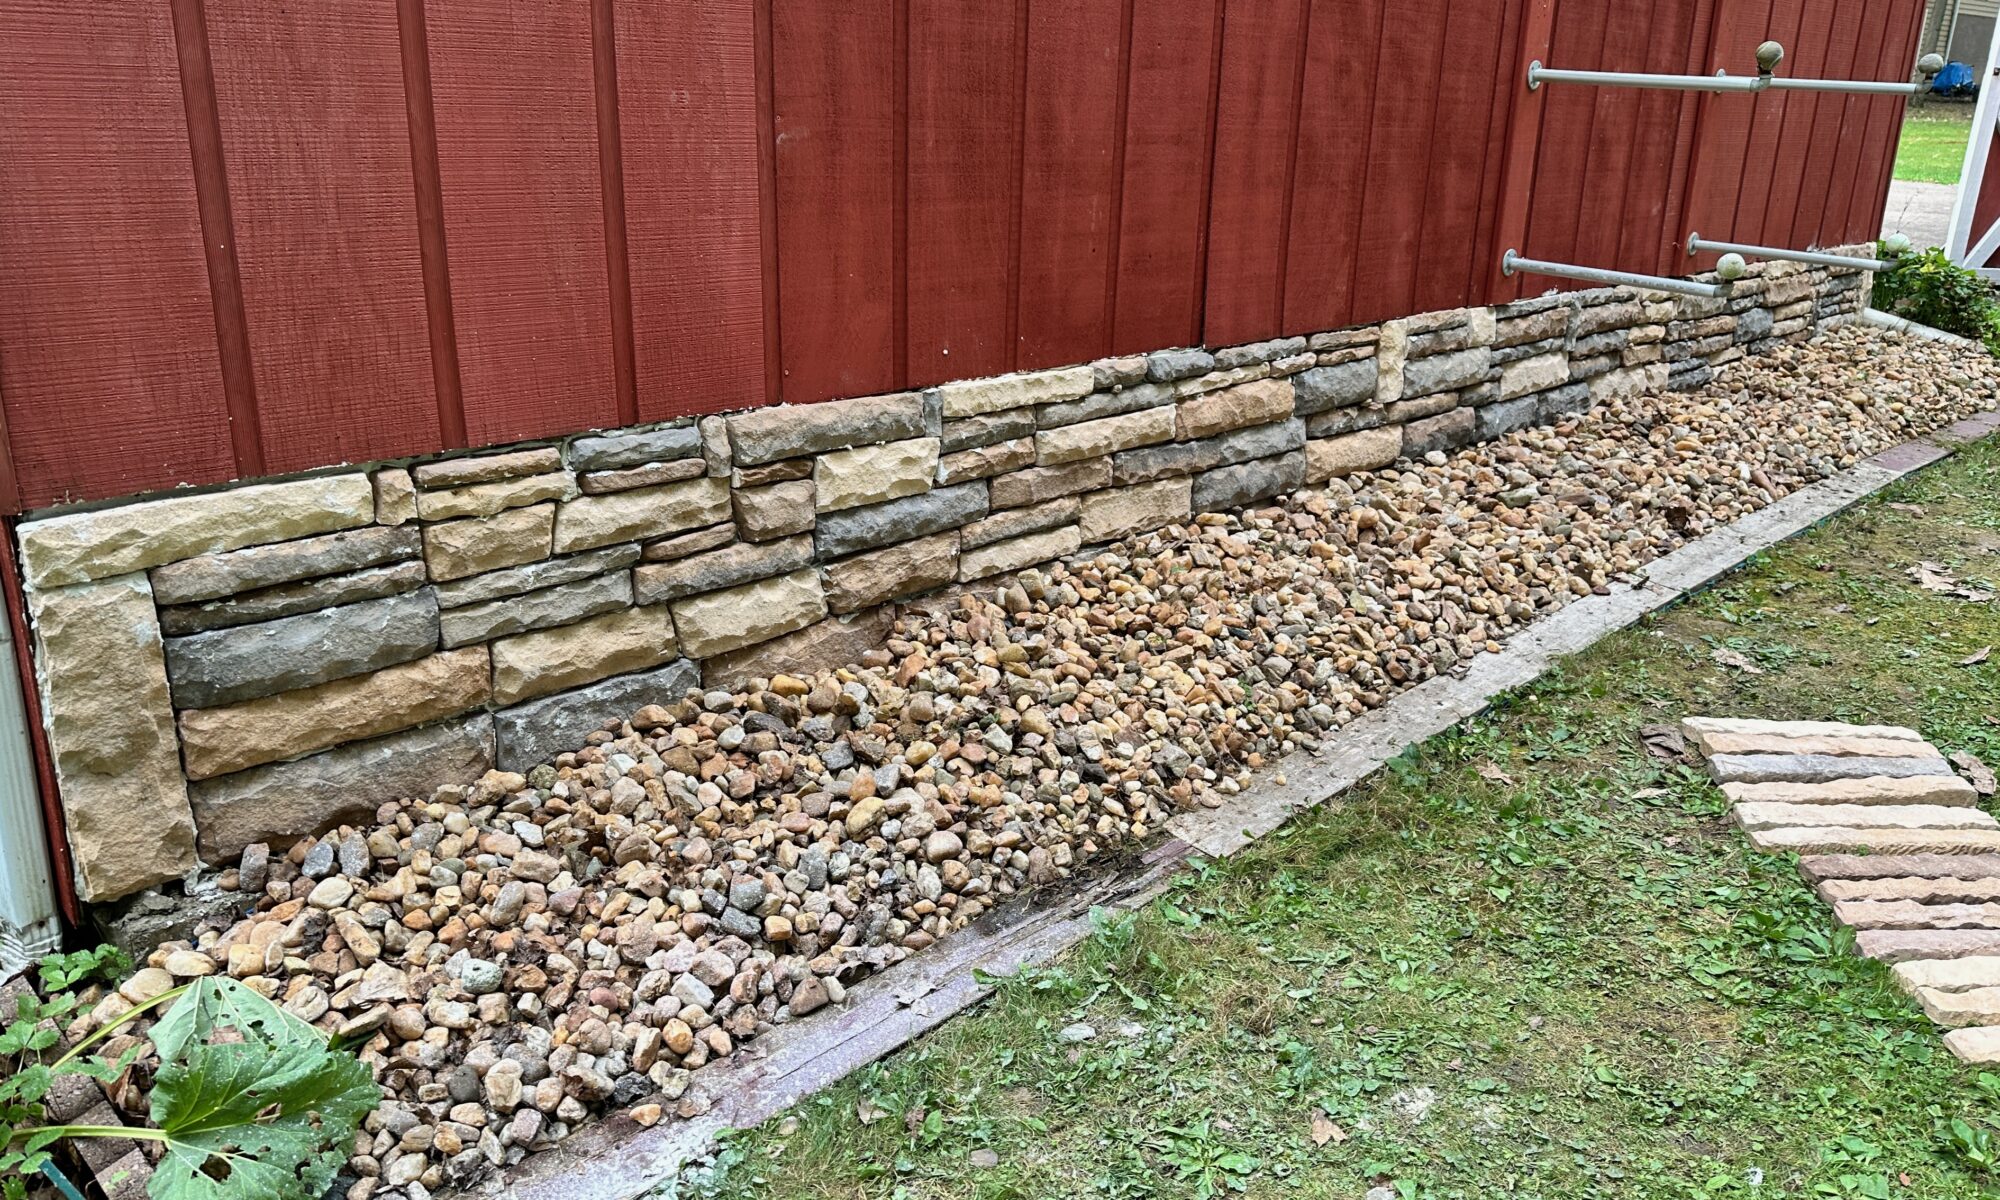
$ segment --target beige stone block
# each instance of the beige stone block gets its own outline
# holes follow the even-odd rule
[[[1963,991],[1984,987],[2000,987],[2000,956],[1979,955],[1956,959],[1916,960],[1894,964],[1892,969],[1900,985],[1913,992],[1920,987],[1945,992]]]
[[[79,889],[85,900],[103,902],[185,874],[195,866],[194,823],[178,756],[162,646],[150,585],[143,571],[100,581],[30,593],[43,712]]]
[[[1095,389],[1094,374],[1087,365],[943,384],[939,389],[943,418],[952,420],[1032,405],[1068,402],[1090,394]]]
[[[1079,526],[1067,526],[1061,528],[1002,541],[961,553],[960,581],[971,581],[1020,570],[1074,553],[1083,545]]]
[[[1905,877],[1886,877],[1871,879],[1839,879],[1822,881],[1815,890],[1819,898],[1829,904],[1845,901],[1876,901],[1903,900],[1926,904],[1978,903],[2000,903],[2000,876],[1976,879]]]
[[[661,665],[677,656],[675,630],[665,607],[644,607],[613,613],[568,625],[503,638],[492,643],[493,703],[503,705],[584,685],[607,677]]]
[[[386,468],[376,471],[371,477],[375,502],[375,523],[386,526],[399,526],[418,519],[415,500],[416,490],[409,471],[399,468]]]
[[[687,656],[699,659],[738,650],[806,627],[826,616],[828,610],[817,570],[807,569],[729,589],[679,601],[671,605],[674,625]]]
[[[567,499],[575,495],[577,490],[574,478],[565,471],[471,484],[417,493],[416,504],[419,517],[427,522],[457,518],[488,516],[507,510],[546,501]]]
[[[1802,854],[1874,853],[1885,854],[1980,854],[2000,852],[2000,830],[1978,829],[1973,830],[1861,828],[1829,826],[1809,826],[1749,831],[1748,835],[1754,847],[1769,851],[1787,851]]]
[[[737,529],[746,541],[764,541],[811,531],[816,525],[815,487],[810,479],[737,489],[732,497]]]
[[[441,653],[374,672],[215,709],[185,710],[178,717],[187,776],[198,780],[292,758],[351,741],[373,737],[455,715],[485,703],[490,689],[488,648],[476,646]]]
[[[1116,539],[1191,519],[1192,478],[1181,477],[1091,493],[1081,497],[1080,540],[1086,544]]]
[[[1113,478],[1113,461],[1106,456],[1052,467],[1033,467],[993,477],[989,485],[990,508],[997,510],[1039,504],[1046,501],[1111,486]]]
[[[1933,829],[2000,829],[2000,821],[1977,807],[1924,805],[1842,805],[1754,802],[1736,804],[1731,813],[1741,828],[1748,830],[1811,826],[1841,826],[1858,829],[1889,828],[1908,830]]]
[[[921,438],[835,451],[820,455],[815,462],[813,480],[816,505],[819,511],[831,511],[872,504],[928,491],[938,470],[940,439]]]
[[[553,446],[463,457],[418,464],[411,469],[414,482],[421,488],[446,488],[559,471],[562,465],[559,449]]]
[[[1988,1026],[1974,1026],[1953,1029],[1944,1035],[1944,1044],[1961,1061],[1972,1064],[1987,1064],[2000,1062],[2000,1027]]]
[[[751,680],[786,673],[804,677],[855,663],[868,651],[881,647],[893,627],[893,610],[887,605],[859,612],[825,619],[792,633],[702,661],[702,686],[713,689],[740,690]]]
[[[1306,444],[1307,482],[1315,484],[1363,470],[1375,470],[1393,463],[1400,457],[1403,437],[1400,426],[1388,426],[1325,439],[1309,440]]]
[[[936,481],[941,487],[992,476],[1032,466],[1035,460],[1035,445],[1032,437],[1025,437],[956,452],[941,457]]]
[[[1294,385],[1287,379],[1263,379],[1216,391],[1184,401],[1177,406],[1176,435],[1181,441],[1202,438],[1232,430],[1284,421],[1292,416],[1295,399]]]
[[[1808,736],[1800,737],[1782,737],[1765,734],[1738,734],[1717,732],[1706,735],[1702,742],[1705,753],[1712,754],[1806,754],[1851,757],[1857,756],[1931,758],[1942,757],[1941,753],[1927,741],[1896,738]]]
[[[1136,412],[1037,432],[1035,436],[1038,465],[1046,467],[1106,456],[1116,451],[1173,439],[1175,435],[1175,412],[1173,408],[1161,406]]]
[[[584,496],[560,504],[555,521],[554,547],[557,554],[628,541],[642,541],[717,523],[731,516],[731,496],[726,479],[706,477],[677,483],[596,496]]]
[[[1376,352],[1378,380],[1376,399],[1377,405],[1386,405],[1402,399],[1404,384],[1404,372],[1408,356],[1409,339],[1412,331],[1407,320],[1385,322],[1380,326]]]
[[[532,562],[549,556],[557,506],[547,503],[480,518],[470,518],[427,525],[423,528],[424,558],[432,580],[441,582]]]
[[[353,473],[276,483],[246,485],[203,494],[183,495],[30,521],[17,530],[26,580],[30,586],[49,587],[112,577],[198,555],[346,529],[373,522],[375,510],[373,485],[365,474]]]
[[[1504,364],[1501,370],[1500,393],[1502,399],[1511,399],[1562,386],[1568,383],[1570,370],[1567,356],[1560,350]]]
[[[926,592],[956,581],[961,534],[957,530],[898,544],[831,563],[822,570],[828,608],[835,613],[851,612]]]
[[[1916,997],[1927,1015],[1934,1023],[1950,1028],[2000,1026],[2000,987],[1988,987],[1961,991],[1944,991],[1928,988],[1918,988]]]
[[[1588,386],[1593,402],[1607,399],[1635,397],[1664,390],[1668,382],[1670,370],[1668,364],[1662,362],[1643,366],[1617,369],[1591,379]]]
[[[1977,929],[2000,929],[2000,904],[1984,903],[1930,904],[1901,900],[1879,901],[1858,900],[1837,902],[1831,906],[1834,918],[1840,924],[1854,929],[1904,931]]]
[[[1760,802],[1810,805],[1976,805],[1978,798],[1975,788],[1957,776],[1929,776],[1897,777],[1881,776],[1831,780],[1821,783],[1723,783],[1722,792],[1733,803]]]
[[[1815,885],[1828,880],[1859,880],[1909,877],[1971,880],[2000,876],[2000,854],[1841,854],[1806,855],[1798,860],[1797,868],[1804,881]]]

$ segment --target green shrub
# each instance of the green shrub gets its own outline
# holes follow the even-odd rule
[[[1905,254],[1899,268],[1876,275],[1873,306],[1912,321],[1984,343],[1993,352],[2000,355],[2000,305],[1989,286],[1980,276],[1951,262],[1942,249],[1935,247],[1925,251]]]
[[[23,993],[14,1019],[0,1027],[0,1198],[23,1200],[28,1177],[43,1171],[55,1142],[83,1138],[133,1138],[161,1143],[163,1153],[148,1183],[151,1200],[319,1200],[350,1151],[355,1128],[381,1097],[365,1064],[329,1044],[324,1034],[232,979],[208,977],[141,1003],[57,1056],[58,1026],[75,1016],[79,1000],[67,988],[123,959],[114,953],[88,952],[43,959],[41,975],[47,998]],[[116,1030],[149,1011],[160,1015],[146,1036],[160,1058],[150,1095],[150,1127],[45,1125],[44,1099],[58,1075],[78,1073],[109,1083],[127,1070],[145,1048],[144,1041],[112,1059],[82,1053]]]

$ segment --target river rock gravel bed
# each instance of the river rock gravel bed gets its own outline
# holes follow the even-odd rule
[[[1338,480],[1239,515],[1214,515],[906,607],[887,646],[841,672],[756,682],[749,691],[666,697],[526,775],[492,772],[477,784],[382,806],[373,824],[278,848],[252,847],[222,881],[255,910],[234,925],[161,947],[129,982],[96,1005],[87,1026],[194,975],[226,971],[305,1019],[357,1036],[386,1093],[349,1161],[349,1200],[407,1197],[463,1186],[616,1108],[644,1124],[697,1114],[688,1078],[777,1024],[842,1001],[849,987],[1012,898],[1148,837],[1178,809],[1219,803],[1285,754],[1307,750],[1398,691],[1489,651],[1536,617],[1629,575],[1647,561],[1868,455],[2000,402],[2000,369],[1983,353],[1851,327],[1729,367],[1701,392],[1609,398],[1564,423]],[[113,1098],[143,1111],[144,1062]]]

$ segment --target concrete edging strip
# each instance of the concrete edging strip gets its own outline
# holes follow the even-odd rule
[[[1130,911],[1161,892],[1176,869],[1191,856],[1231,856],[1304,810],[1323,804],[1409,748],[1484,710],[1499,695],[1533,682],[1555,664],[1721,577],[1752,557],[1820,523],[1966,444],[2000,430],[2000,410],[1986,412],[1883,452],[1673,551],[1642,568],[1643,580],[1575,601],[1514,635],[1498,653],[1478,656],[1462,676],[1442,675],[1411,688],[1341,729],[1320,754],[1296,753],[1270,770],[1285,781],[1258,786],[1214,810],[1182,813],[1167,823],[1168,838],[1147,850],[1137,869],[1101,878],[990,918],[869,979],[850,1005],[780,1027],[756,1041],[736,1063],[699,1072],[687,1093],[701,1113],[646,1129],[622,1115],[610,1116],[476,1188],[483,1194],[515,1200],[626,1200],[650,1189],[704,1155],[722,1130],[754,1126],[913,1040],[991,993],[985,979],[1049,961],[1090,934],[1092,907]]]

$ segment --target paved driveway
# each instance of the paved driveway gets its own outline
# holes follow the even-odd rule
[[[1942,184],[1896,181],[1891,184],[1885,215],[1883,233],[1903,232],[1909,236],[1918,249],[1945,245],[1956,187]]]

